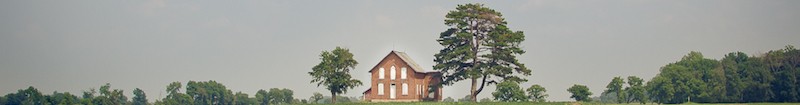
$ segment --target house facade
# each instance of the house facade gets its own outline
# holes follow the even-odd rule
[[[425,71],[407,55],[403,52],[391,51],[388,55],[381,60],[378,64],[369,71],[371,74],[370,88],[364,92],[364,99],[370,102],[405,102],[428,101],[442,101],[441,97],[442,87],[431,88],[427,86],[438,83],[442,80],[439,72],[433,71]]]

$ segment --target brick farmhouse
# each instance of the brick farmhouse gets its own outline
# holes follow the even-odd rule
[[[425,71],[407,55],[403,52],[391,51],[388,55],[381,60],[377,65],[370,70],[371,76],[370,88],[363,92],[365,101],[374,102],[405,102],[428,101],[442,101],[441,97],[442,87],[431,88],[427,86],[439,83],[442,79],[438,72],[434,71]]]

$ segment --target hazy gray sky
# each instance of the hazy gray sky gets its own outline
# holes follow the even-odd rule
[[[701,51],[706,58],[719,59],[729,52],[741,51],[752,55],[782,48],[787,45],[800,46],[800,1],[793,0],[781,1],[736,1],[728,0],[674,1],[626,0],[604,1],[462,1],[217,1],[206,2],[186,1],[55,1],[5,0],[0,2],[0,84],[0,94],[4,95],[33,85],[45,94],[50,94],[54,91],[69,92],[79,95],[81,91],[111,83],[112,88],[125,90],[125,95],[131,98],[134,87],[144,89],[150,102],[165,96],[164,91],[169,82],[179,81],[185,84],[188,80],[203,81],[213,80],[225,84],[231,91],[248,93],[252,97],[259,89],[286,88],[294,90],[296,98],[307,98],[315,92],[331,95],[327,90],[309,82],[311,77],[306,73],[319,62],[319,52],[333,50],[336,46],[349,47],[359,64],[351,74],[357,79],[370,83],[367,71],[392,50],[403,51],[426,70],[432,70],[433,55],[443,48],[434,40],[449,27],[443,24],[444,15],[459,4],[480,3],[502,13],[512,30],[524,31],[527,40],[522,43],[527,53],[518,57],[533,73],[522,86],[526,88],[537,83],[545,87],[551,101],[568,101],[570,94],[565,90],[574,84],[587,85],[597,97],[614,76],[637,76],[648,80],[658,73],[660,67],[676,61],[691,51]],[[467,94],[469,83],[465,81],[444,88],[444,95],[458,99]],[[347,96],[360,96],[369,85],[347,91]],[[478,97],[489,97],[495,86],[488,86]]]

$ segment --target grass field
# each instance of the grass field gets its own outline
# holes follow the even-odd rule
[[[409,103],[339,103],[339,105],[643,105],[638,103],[634,104],[613,104],[597,103],[575,102],[481,102],[475,103],[449,102],[451,103],[445,102],[413,102]],[[685,103],[683,104],[666,104],[669,105],[800,105],[800,103]],[[649,103],[646,105],[658,105],[653,103]]]

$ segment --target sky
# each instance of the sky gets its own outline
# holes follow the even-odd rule
[[[14,93],[31,85],[47,95],[54,91],[76,93],[110,83],[112,89],[122,89],[127,97],[133,97],[132,89],[139,88],[145,91],[150,102],[165,97],[166,86],[171,82],[206,81],[213,80],[223,84],[235,93],[240,91],[253,97],[259,89],[286,88],[293,90],[295,98],[307,99],[315,92],[331,95],[326,89],[310,82],[311,78],[307,73],[320,62],[319,55],[322,51],[329,51],[338,46],[349,48],[359,63],[351,73],[355,78],[370,84],[368,71],[392,50],[405,52],[425,70],[432,71],[434,55],[443,47],[436,42],[439,34],[450,27],[444,24],[445,15],[459,4],[478,3],[502,13],[511,30],[524,32],[526,40],[520,44],[526,52],[516,58],[532,70],[532,75],[523,77],[530,80],[521,84],[524,89],[536,83],[546,88],[549,101],[572,101],[566,89],[576,84],[588,86],[595,96],[599,96],[613,77],[638,76],[648,81],[658,73],[660,67],[677,61],[691,51],[700,51],[706,58],[720,59],[727,53],[739,51],[752,55],[783,48],[788,45],[800,46],[800,1],[794,0],[779,1],[725,0],[702,0],[698,1],[678,0],[663,1],[643,0],[622,0],[550,1],[546,0],[478,1],[316,1],[305,0],[277,1],[268,0],[216,1],[173,1],[153,0],[131,1],[63,1],[5,0],[0,2],[0,94]],[[469,93],[469,81],[463,81],[444,88],[443,96],[458,99]],[[370,86],[364,85],[347,91],[346,96],[360,96]],[[490,97],[495,88],[492,84],[479,94],[479,98]]]

